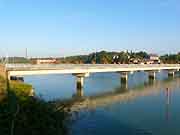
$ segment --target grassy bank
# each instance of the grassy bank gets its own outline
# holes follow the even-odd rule
[[[57,111],[56,107],[52,104],[44,101],[43,100],[36,97],[29,96],[32,91],[32,86],[24,83],[20,82],[11,81],[9,89],[6,89],[6,82],[1,76],[0,78],[0,89],[4,95],[4,97],[2,101],[1,99],[0,106],[0,135],[61,135],[66,134],[66,129],[63,123],[65,119],[66,114],[65,114],[62,109]]]
[[[6,96],[6,84],[5,86],[6,82],[4,78],[0,76],[0,102],[4,100]]]

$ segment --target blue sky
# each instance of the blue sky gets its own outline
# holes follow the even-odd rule
[[[180,0],[0,0],[0,54],[2,55],[19,56],[25,56],[25,48],[28,48],[28,52],[30,56],[63,56],[79,54],[84,54],[95,51],[105,50],[114,51],[131,50],[135,51],[144,50],[149,52],[162,54],[167,53],[174,53],[180,51]]]

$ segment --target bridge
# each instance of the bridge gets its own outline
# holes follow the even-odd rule
[[[155,79],[156,77],[156,72],[158,72],[162,70],[166,70],[168,71],[168,75],[173,77],[175,74],[175,72],[180,70],[180,64],[147,64],[143,65],[139,64],[46,64],[48,65],[42,64],[38,65],[26,64],[7,64],[3,66],[1,64],[0,68],[0,72],[3,68],[6,72],[6,76],[7,76],[9,80],[11,76],[15,76],[34,75],[55,74],[71,74],[77,77],[77,88],[82,88],[84,83],[84,78],[89,76],[91,73],[110,72],[116,72],[121,74],[121,81],[126,83],[128,81],[128,77],[129,73],[132,73],[138,71],[143,71],[148,72],[150,80],[151,79]]]

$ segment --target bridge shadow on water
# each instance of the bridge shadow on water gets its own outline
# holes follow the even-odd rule
[[[114,103],[118,102],[118,103],[130,101],[139,97],[146,96],[154,94],[157,94],[161,91],[159,90],[163,90],[166,92],[167,89],[171,89],[172,90],[178,87],[180,87],[180,78],[178,77],[174,77],[176,78],[167,78],[163,80],[155,80],[151,79],[147,82],[142,83],[130,88],[127,87],[127,84],[122,84],[121,86],[117,87],[112,90],[109,90],[106,92],[98,94],[94,94],[93,96],[84,96],[84,92],[85,92],[83,88],[78,88],[76,92],[72,97],[71,99],[61,100],[56,100],[52,102],[54,102],[58,105],[59,102],[61,105],[62,101],[70,112],[71,111],[83,109],[90,109],[95,108],[99,106],[107,106]]]

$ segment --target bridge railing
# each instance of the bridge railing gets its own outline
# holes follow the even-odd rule
[[[75,67],[80,68],[78,67],[85,68],[90,68],[105,67],[103,68],[116,67],[120,68],[123,67],[180,67],[180,64],[36,64],[38,65],[30,64],[6,64],[5,67],[8,68],[54,68],[69,67],[73,68],[71,67],[77,68]]]

